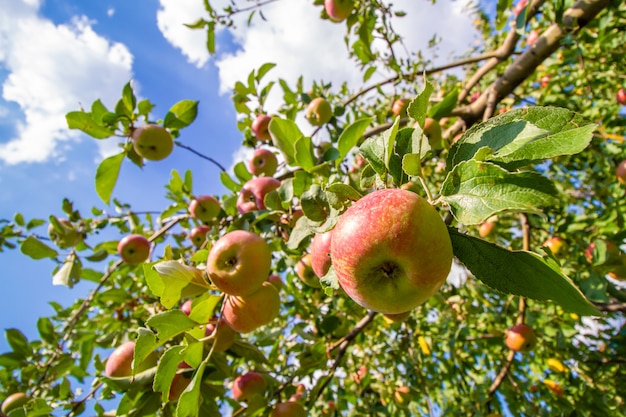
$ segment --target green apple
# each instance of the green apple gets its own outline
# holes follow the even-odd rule
[[[321,278],[327,274],[331,265],[330,248],[332,237],[332,230],[326,232],[315,234],[311,242],[310,253],[311,266],[316,275]]]
[[[324,3],[325,10],[328,15],[330,19],[336,22],[340,22],[346,19],[351,14],[354,7],[354,0],[325,0]]]
[[[269,177],[258,177],[250,180],[245,183],[241,190],[237,200],[237,208],[241,215],[242,214],[252,211],[265,209],[264,199],[267,194],[272,191],[279,188],[281,184],[277,179]]]
[[[278,165],[278,161],[276,155],[268,149],[262,149],[257,149],[254,153],[248,164],[248,168],[251,173],[256,176],[264,176],[269,177],[273,176],[276,172]]]
[[[135,341],[127,341],[116,348],[107,359],[105,365],[105,375],[108,377],[130,377],[132,374],[132,364],[134,356]],[[137,370],[137,373],[141,372],[156,366],[158,354],[154,353],[144,360]]]
[[[150,252],[150,242],[143,235],[135,234],[131,234],[121,239],[118,244],[117,249],[119,255],[124,262],[130,265],[135,265],[143,263],[149,258]]]
[[[251,125],[251,129],[258,141],[262,142],[271,140],[271,136],[269,130],[269,124],[271,120],[271,116],[264,114],[259,114],[256,118]]]
[[[193,228],[190,233],[189,236],[194,246],[199,247],[206,241],[206,237],[212,228],[206,225],[202,225]]]
[[[173,151],[174,143],[172,136],[164,127],[154,124],[147,124],[134,129],[131,135],[135,152],[140,156],[148,160],[158,161],[166,158]]]
[[[307,253],[299,260],[295,267],[296,273],[299,279],[308,286],[315,288],[322,288],[318,277],[314,271],[312,267],[311,261],[311,254]]]
[[[252,331],[271,322],[278,316],[280,309],[280,298],[278,292],[274,286],[268,282],[264,282],[262,286],[253,293],[244,297],[230,295],[225,298],[223,310],[223,317],[232,329],[240,333],[247,333]]]
[[[452,245],[447,228],[439,214],[425,199],[412,192],[399,189],[386,189],[372,192],[357,201],[341,215],[334,229],[331,244],[331,256],[334,269],[340,285],[357,304],[375,311],[388,314],[404,313],[423,303],[439,289],[449,274],[452,264]]]
[[[29,401],[29,397],[25,393],[21,392],[16,392],[6,397],[2,404],[1,409],[2,413],[7,414],[14,410],[20,408],[24,405]]]
[[[270,414],[270,417],[307,417],[307,413],[303,405],[299,403],[291,401],[281,402],[276,404],[274,408]]]
[[[252,371],[238,376],[234,379],[231,390],[233,398],[237,401],[248,402],[254,398],[264,394],[267,387],[267,384],[264,377],[260,373]]]
[[[63,249],[73,247],[82,240],[82,235],[73,225],[68,219],[60,219],[54,218],[56,222],[51,221],[48,227],[48,235],[53,242],[60,248]]]
[[[216,220],[221,210],[221,206],[218,200],[214,196],[208,195],[202,195],[194,198],[190,203],[188,208],[190,215],[194,218],[206,223],[210,223]]]
[[[522,323],[513,326],[507,330],[505,337],[505,343],[508,348],[514,351],[525,353],[531,351],[535,347],[537,340],[535,333],[531,327]]]
[[[325,99],[321,97],[317,97],[312,100],[307,107],[306,111],[305,116],[311,125],[316,126],[321,126],[324,124],[329,122],[332,117],[332,111],[330,103]]]

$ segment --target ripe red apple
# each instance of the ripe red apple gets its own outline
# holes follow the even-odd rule
[[[316,126],[320,126],[330,121],[332,114],[332,110],[329,102],[325,99],[321,97],[317,97],[311,101],[307,107],[306,111],[305,116],[311,125]]]
[[[310,249],[311,261],[311,265],[313,270],[318,277],[321,278],[327,274],[331,264],[330,249],[332,237],[332,230],[322,233],[315,234],[312,240]]]
[[[626,105],[626,89],[622,88],[620,88],[617,93],[616,96],[618,103],[620,103],[622,105]]]
[[[52,222],[48,225],[48,235],[53,242],[60,248],[63,249],[73,247],[82,240],[82,235],[68,219],[57,219],[59,224],[57,228]]]
[[[444,148],[443,138],[441,126],[439,122],[435,119],[427,117],[424,123],[424,133],[427,137],[430,145],[433,150],[440,150]]]
[[[266,241],[257,234],[243,230],[235,230],[224,235],[216,241],[209,252],[206,266],[206,270],[210,280],[218,289],[227,294],[239,296],[247,296],[256,291],[267,280],[271,267],[272,252]]]
[[[134,356],[135,341],[127,341],[116,348],[107,359],[105,365],[105,375],[108,377],[128,377],[132,375],[132,364]],[[146,370],[152,367],[156,366],[157,358],[157,354],[153,353],[146,358],[139,367],[137,371],[138,373]]]
[[[205,225],[201,225],[193,228],[190,233],[189,236],[194,246],[199,247],[206,241],[206,237],[208,233],[211,229],[211,227]]]
[[[263,175],[267,177],[270,177],[274,175],[277,169],[278,165],[278,161],[276,155],[268,149],[257,149],[254,153],[248,164],[249,171],[255,176],[259,176]]]
[[[192,300],[187,300],[181,305],[180,309],[184,314],[188,316],[191,314],[192,304]]]
[[[324,5],[326,12],[333,21],[338,22],[345,20],[352,12],[354,5],[354,0],[325,0]]]
[[[237,202],[238,211],[242,214],[256,210],[265,210],[264,197],[270,192],[280,187],[281,182],[274,178],[268,177],[257,177],[246,182],[240,192]]]
[[[237,332],[230,327],[224,318],[219,320],[218,325],[211,323],[207,324],[205,330],[205,337],[214,336],[212,340],[213,346],[213,350],[216,352],[224,352],[227,350],[233,345],[237,338]]]
[[[271,116],[265,114],[261,114],[256,117],[256,119],[252,122],[251,129],[258,141],[271,141],[271,136],[269,130],[269,124],[271,120]]]
[[[617,165],[616,170],[616,176],[619,182],[623,184],[626,184],[626,160],[623,160]]]
[[[270,417],[307,417],[307,412],[302,404],[295,402],[289,401],[285,402],[277,403],[274,408],[270,414]]]
[[[397,116],[406,117],[407,115],[406,111],[410,102],[409,100],[404,98],[400,98],[400,99],[395,100],[392,106],[392,111],[393,115],[397,117]]]
[[[311,287],[316,288],[322,288],[318,277],[314,271],[312,267],[311,260],[311,254],[307,253],[300,259],[296,265],[296,273],[298,277],[302,282]]]
[[[481,95],[481,93],[480,91],[476,91],[470,95],[470,100],[469,98],[470,103],[473,103],[479,99]]]
[[[506,346],[513,351],[526,353],[532,350],[536,344],[537,340],[535,333],[531,327],[522,323],[523,324],[518,324],[511,327],[506,331],[505,342]]]
[[[25,393],[21,392],[17,392],[9,395],[2,403],[1,410],[3,414],[7,414],[12,411],[22,407],[24,405],[29,401],[29,397]]]
[[[278,292],[274,286],[268,282],[264,282],[262,286],[253,293],[245,297],[234,296],[230,295],[226,297],[223,312],[223,317],[232,329],[240,333],[247,333],[269,323],[278,316],[280,309],[280,298]]]
[[[496,227],[496,223],[492,221],[486,221],[479,226],[479,235],[483,238],[491,237],[495,232]]]
[[[249,402],[249,401],[258,396],[262,396],[267,388],[267,384],[263,376],[257,372],[248,372],[235,378],[232,385],[232,392],[233,398],[237,401]]]
[[[567,248],[567,244],[563,238],[557,236],[553,236],[544,242],[543,246],[549,248],[552,253],[555,257],[561,255],[565,252]]]
[[[138,155],[146,159],[156,161],[161,160],[170,155],[173,150],[174,142],[170,133],[162,126],[154,124],[148,124],[139,127],[133,130],[131,137],[133,141],[133,147]]]
[[[436,292],[446,279],[451,268],[453,255],[451,241],[446,227],[438,212],[423,198],[412,192],[399,189],[386,189],[372,192],[356,202],[341,215],[334,229],[331,244],[331,258],[340,285],[357,304],[372,310],[389,314],[402,313],[413,309],[424,302]]]
[[[143,235],[135,234],[131,234],[121,239],[118,244],[117,249],[119,255],[124,262],[130,265],[136,265],[144,262],[149,258],[150,252],[150,242]]]
[[[190,203],[188,209],[192,217],[204,222],[209,223],[215,220],[221,211],[221,207],[219,202],[214,196],[208,195],[202,195],[194,198]]]

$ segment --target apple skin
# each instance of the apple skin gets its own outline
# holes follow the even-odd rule
[[[277,290],[270,282],[264,282],[262,286],[252,294],[245,297],[231,296],[226,296],[223,312],[223,317],[231,328],[237,332],[242,333],[247,333],[269,323],[277,317],[280,311],[280,298]]]
[[[235,230],[224,235],[216,241],[209,252],[206,267],[207,273],[212,283],[221,291],[229,295],[242,296],[247,296],[258,290],[267,279],[271,269],[272,252],[266,241],[255,233],[243,230]]]
[[[117,249],[119,255],[124,262],[130,265],[137,265],[143,263],[149,258],[150,252],[150,242],[143,235],[135,234],[131,234],[121,239],[118,244]]]
[[[385,321],[389,323],[399,323],[404,321],[410,317],[412,311],[408,311],[403,313],[389,314],[384,314],[383,316]]]
[[[505,343],[508,348],[514,351],[519,352],[526,353],[530,351],[535,347],[537,340],[535,333],[531,327],[523,323],[521,324],[517,324],[508,329],[505,336]]]
[[[386,189],[372,192],[356,202],[341,215],[334,229],[331,244],[331,257],[336,275],[341,286],[356,303],[368,309],[387,314],[398,314],[411,310],[424,302],[438,290],[446,279],[451,269],[453,256],[451,240],[446,227],[438,212],[423,198],[412,192],[399,189]]]
[[[277,403],[274,408],[270,414],[270,417],[306,417],[307,413],[303,405],[299,403],[291,401],[285,402]]]
[[[479,236],[483,238],[487,238],[492,236],[495,234],[496,224],[495,222],[491,221],[486,221],[479,226]]]
[[[427,137],[430,145],[433,150],[440,150],[444,148],[444,144],[443,140],[442,129],[440,124],[438,120],[428,117],[424,121],[424,133]]]
[[[29,401],[29,397],[24,393],[20,392],[16,392],[6,397],[2,404],[1,409],[2,413],[7,414],[12,411],[22,407],[24,405]]]
[[[188,316],[191,314],[192,306],[192,300],[187,300],[181,305],[180,309],[184,314]]]
[[[567,244],[566,244],[565,240],[557,236],[553,236],[546,240],[543,245],[544,247],[548,247],[554,256],[558,256],[563,255],[567,248]]]
[[[626,184],[626,160],[623,160],[617,165],[616,170],[616,176],[618,180],[621,184]]]
[[[211,336],[217,330],[213,339],[213,351],[218,352],[225,352],[233,345],[237,338],[237,332],[230,327],[226,321],[222,317],[219,321],[218,325],[211,323],[207,324],[205,330],[205,337]]]
[[[48,235],[53,242],[60,248],[63,249],[73,247],[77,244],[82,240],[82,235],[76,229],[70,221],[66,219],[57,219],[61,227],[61,230],[57,230],[52,223],[49,224],[48,229]]]
[[[617,93],[616,96],[618,103],[622,105],[626,105],[626,89],[622,88],[620,88]]]
[[[133,146],[137,154],[147,160],[157,161],[165,159],[173,151],[174,143],[172,136],[164,127],[154,124],[148,124],[139,127],[133,130],[131,137],[133,141]]]
[[[321,126],[329,122],[332,117],[332,110],[329,102],[325,99],[321,97],[317,97],[312,100],[307,107],[306,111],[305,116],[311,125],[316,126]]]
[[[258,177],[247,181],[242,188],[238,197],[237,204],[237,208],[241,215],[251,211],[265,209],[264,198],[270,192],[280,187],[281,183],[277,179],[269,177]]]
[[[312,267],[312,263],[311,254],[307,253],[300,259],[296,265],[296,273],[299,279],[308,286],[315,288],[322,288],[318,277],[314,271]]]
[[[105,366],[105,375],[108,377],[130,377],[132,374],[132,364],[134,356],[135,341],[127,341],[116,348],[107,359]],[[157,354],[153,353],[141,364],[137,370],[137,374],[157,365]]]
[[[259,114],[256,118],[251,125],[251,129],[258,141],[262,142],[271,140],[271,136],[269,130],[269,124],[272,118],[268,115],[264,114]]]
[[[268,149],[257,149],[254,153],[248,164],[248,168],[251,173],[257,177],[263,175],[267,177],[273,176],[276,172],[278,165],[278,161],[276,155]]]
[[[221,210],[220,204],[214,196],[208,195],[202,195],[194,198],[190,203],[188,209],[192,217],[206,223],[213,222],[218,216]]]
[[[393,115],[397,117],[397,116],[406,117],[407,115],[407,109],[410,102],[408,99],[401,98],[394,101],[392,105],[392,111]]]
[[[283,288],[284,286],[284,284],[282,280],[279,275],[273,274],[267,278],[267,281],[274,285],[277,290],[279,290]]]
[[[195,247],[200,247],[206,240],[207,234],[211,231],[211,227],[204,225],[194,227],[191,231],[189,235],[190,239]]]
[[[354,0],[325,0],[324,5],[326,12],[329,16],[332,21],[336,22],[340,22],[344,20],[349,17],[352,12],[354,5]]]
[[[234,379],[232,386],[232,396],[237,401],[244,402],[248,402],[255,397],[263,395],[267,387],[267,384],[263,376],[257,372],[247,372],[247,373],[240,375]]]
[[[330,249],[332,238],[332,230],[326,232],[315,234],[312,240],[310,249],[311,261],[311,265],[315,274],[320,278],[326,275],[332,263],[330,255]]]

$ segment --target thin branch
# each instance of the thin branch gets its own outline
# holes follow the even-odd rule
[[[218,162],[212,158],[205,155],[188,146],[181,144],[178,142],[176,142],[176,145],[191,152],[200,157],[206,160],[207,160],[217,166],[222,172],[226,172],[226,169]]]

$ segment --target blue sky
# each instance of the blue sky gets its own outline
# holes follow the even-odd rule
[[[271,5],[265,13],[269,23],[258,20],[251,28],[240,23],[236,32],[219,32],[217,57],[209,58],[204,46],[205,33],[182,26],[203,16],[202,0],[114,0],[92,1],[70,0],[3,0],[0,16],[0,210],[0,219],[10,219],[19,211],[27,218],[46,218],[51,214],[62,216],[61,201],[66,196],[86,215],[93,206],[107,209],[95,193],[93,185],[96,167],[102,158],[115,152],[117,139],[97,141],[65,128],[64,114],[101,98],[106,105],[113,106],[126,82],[132,79],[140,98],[149,98],[155,105],[153,119],[161,118],[172,104],[183,99],[200,100],[197,122],[182,131],[181,141],[229,167],[246,155],[240,148],[242,135],[236,128],[236,115],[230,100],[230,87],[264,62],[274,62],[279,65],[269,74],[284,78],[293,86],[301,73],[306,87],[316,80],[332,81],[337,86],[344,81],[355,87],[359,85],[360,73],[348,61],[343,42],[344,26],[317,19],[321,9],[308,0],[290,0]],[[0,329],[19,328],[30,338],[37,337],[36,322],[38,317],[53,314],[48,302],[53,300],[65,305],[86,294],[93,286],[83,282],[71,290],[52,285],[51,274],[54,264],[47,260],[33,261],[15,250],[1,253]],[[205,194],[223,194],[218,168],[178,147],[165,161],[147,163],[143,170],[129,163],[123,165],[114,197],[133,206],[134,211],[162,210],[166,203],[162,195],[172,169],[194,171],[194,192]],[[443,1],[434,6],[426,2],[399,0],[393,3],[408,12],[408,17],[395,21],[395,28],[407,35],[406,49],[412,51],[423,48],[436,30],[442,35],[454,33],[439,49],[440,62],[445,61],[451,51],[463,52],[475,41],[471,18],[459,2]],[[276,94],[268,100],[267,111],[277,106],[280,95]],[[0,336],[0,353],[8,349],[5,338]],[[311,127],[301,123],[304,132]],[[226,1],[214,1],[216,6]]]

